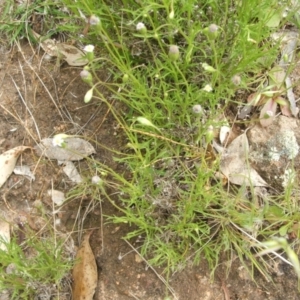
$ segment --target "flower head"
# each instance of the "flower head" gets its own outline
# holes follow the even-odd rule
[[[195,114],[202,114],[203,112],[202,106],[199,104],[195,104],[197,105],[194,105],[192,109]]]
[[[211,24],[208,28],[209,32],[214,33],[218,31],[219,27],[215,24]]]
[[[63,134],[58,134],[54,136],[52,140],[52,145],[55,147],[64,147],[65,145],[65,139],[69,137],[69,135]]]
[[[179,51],[179,47],[176,45],[171,45],[169,49],[169,51],[168,55],[171,60],[174,61],[178,60],[180,55]]]
[[[86,45],[83,49],[84,51],[88,53],[92,53],[94,50],[94,45]]]
[[[232,83],[236,86],[240,85],[241,81],[241,77],[238,75],[234,75],[231,79]]]
[[[219,31],[218,33],[219,28],[220,27],[215,24],[213,24],[209,25],[206,29],[205,27],[204,31],[206,34],[208,38],[208,39],[213,40],[215,40],[217,38]]]
[[[210,84],[206,84],[202,90],[206,91],[207,92],[211,92],[213,89],[211,85]]]
[[[80,73],[80,75],[83,81],[87,83],[92,84],[92,79],[93,81],[92,75],[89,71],[84,69],[84,71],[83,69]]]
[[[89,21],[90,25],[96,25],[100,24],[100,18],[94,15],[91,15],[90,19],[89,17]]]
[[[94,175],[96,176],[93,176],[91,180],[93,184],[97,184],[101,183],[102,180],[98,175]]]
[[[147,33],[147,29],[144,23],[140,22],[138,24],[137,22],[136,29],[139,33],[145,34]]]
[[[94,47],[95,49],[94,45],[89,45],[85,46],[83,50],[86,52],[86,56],[90,63],[93,60],[94,56]]]

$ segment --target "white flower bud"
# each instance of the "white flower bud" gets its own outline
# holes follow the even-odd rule
[[[179,47],[176,45],[171,45],[169,49],[169,53],[168,55],[171,60],[174,61],[178,60],[180,55],[179,52]]]
[[[238,75],[234,75],[231,79],[232,83],[236,86],[240,85],[241,81],[241,77]]]
[[[83,69],[80,73],[80,75],[83,81],[87,83],[92,84],[92,79],[93,81],[92,75],[89,71],[84,69],[84,71]]]
[[[174,10],[170,10],[172,11],[169,13],[169,19],[174,19],[174,14],[175,16]]]
[[[202,114],[203,112],[202,106],[199,104],[195,104],[197,105],[194,105],[192,109],[195,114]]]
[[[91,88],[91,89],[87,91],[84,97],[84,102],[86,103],[90,102],[93,96],[93,88]]]

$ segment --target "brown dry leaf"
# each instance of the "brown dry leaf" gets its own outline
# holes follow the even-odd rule
[[[14,169],[19,156],[22,152],[31,147],[25,146],[19,146],[5,152],[0,155],[0,171],[1,169],[0,176],[0,188],[1,188],[13,171]]]
[[[73,283],[73,300],[92,300],[97,286],[97,279],[98,277],[97,272],[97,268],[94,256],[91,248],[89,243],[89,239],[93,231],[91,231],[84,236],[83,240],[79,249],[76,255],[76,260],[78,260],[73,269],[73,274],[72,272],[74,282]]]

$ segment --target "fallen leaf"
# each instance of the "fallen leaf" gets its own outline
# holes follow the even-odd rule
[[[10,227],[9,223],[3,220],[0,220],[0,249],[6,251],[7,251],[7,247],[6,246],[2,241],[6,242],[4,243],[9,243],[10,241]]]
[[[65,161],[65,166],[63,168],[64,173],[67,175],[70,180],[76,183],[81,183],[82,181],[82,179],[76,168],[76,167],[73,162],[67,161],[66,163]]]
[[[74,282],[73,283],[73,300],[92,300],[97,286],[97,279],[98,277],[97,272],[97,268],[94,256],[91,248],[89,243],[89,239],[93,231],[91,231],[84,236],[83,240],[79,249],[77,252],[76,257],[77,262],[74,266],[72,274]]]
[[[20,165],[22,166],[15,166],[14,171],[13,169],[14,174],[19,175],[21,175],[29,177],[29,179],[33,181],[35,180],[35,176],[34,175],[31,171],[29,166],[25,165]]]
[[[61,58],[67,62],[70,66],[82,66],[87,64],[89,60],[85,57],[85,53],[79,49],[71,45],[63,43],[58,43],[51,39],[46,39],[37,33],[32,30],[34,37],[38,40],[39,44],[46,53],[51,56],[57,56]]]
[[[51,201],[52,199],[53,203],[59,206],[60,206],[64,203],[65,199],[64,193],[60,191],[51,189],[47,191],[48,195],[51,196]]]
[[[42,140],[39,144],[34,147],[38,156],[45,156],[51,159],[56,159],[60,161],[73,161],[80,160],[96,152],[95,151],[94,147],[88,142],[80,138],[70,137],[65,140],[65,147],[54,146],[51,138],[46,138]]]
[[[4,184],[13,171],[14,169],[19,156],[22,152],[31,147],[23,146],[19,146],[5,152],[0,155],[0,171],[1,169],[0,176],[0,188]]]
[[[239,185],[254,186],[266,186],[268,185],[261,177],[249,164],[248,160],[249,148],[248,139],[246,133],[243,134],[237,137],[221,155],[220,169],[222,173],[226,176],[231,183]]]

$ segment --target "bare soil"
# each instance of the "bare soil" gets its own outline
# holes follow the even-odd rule
[[[204,259],[198,266],[190,266],[171,276],[168,287],[174,291],[173,296],[161,279],[162,268],[151,269],[122,237],[130,230],[128,225],[117,225],[107,222],[104,216],[121,214],[105,199],[91,199],[87,196],[80,195],[57,216],[62,221],[58,229],[62,232],[74,232],[73,237],[77,246],[81,236],[77,231],[95,228],[90,241],[98,266],[98,285],[94,299],[128,300],[133,299],[155,300],[162,299],[169,295],[171,299],[190,300],[223,300],[293,300],[300,299],[298,288],[298,281],[292,269],[278,261],[271,266],[273,282],[269,282],[255,270],[255,283],[237,259],[233,260],[229,272],[226,272],[227,261],[221,259],[212,281],[210,272]],[[70,67],[66,64],[61,65],[59,72],[54,69],[55,61],[46,61],[41,53],[25,42],[19,48],[8,49],[4,44],[0,49],[0,60],[1,64],[0,77],[0,147],[1,153],[18,145],[35,146],[42,138],[51,137],[56,133],[78,134],[97,141],[108,149],[120,149],[127,144],[118,128],[117,124],[108,111],[106,106],[94,100],[91,104],[84,104],[83,99],[88,88],[79,76],[81,68]],[[35,176],[35,181],[30,182],[26,177],[13,174],[1,189],[1,216],[14,222],[26,222],[37,231],[41,229],[38,216],[34,214],[33,208],[37,201],[41,201],[51,212],[52,208],[46,191],[52,188],[67,192],[75,186],[62,171],[62,167],[55,162],[36,156],[33,150],[28,150],[21,155],[17,165],[29,165]],[[96,153],[92,158],[106,164],[115,170],[122,172],[122,167],[113,161],[112,153],[104,148],[96,145]],[[77,168],[84,173],[87,167],[84,161],[77,163]],[[99,75],[105,81],[109,76],[104,69]],[[131,245],[137,249],[140,244],[140,240],[132,240]],[[70,290],[65,299],[71,299]],[[90,211],[88,215],[84,216],[86,209]],[[93,203],[92,209],[88,204]],[[111,96],[107,94],[107,100]]]

